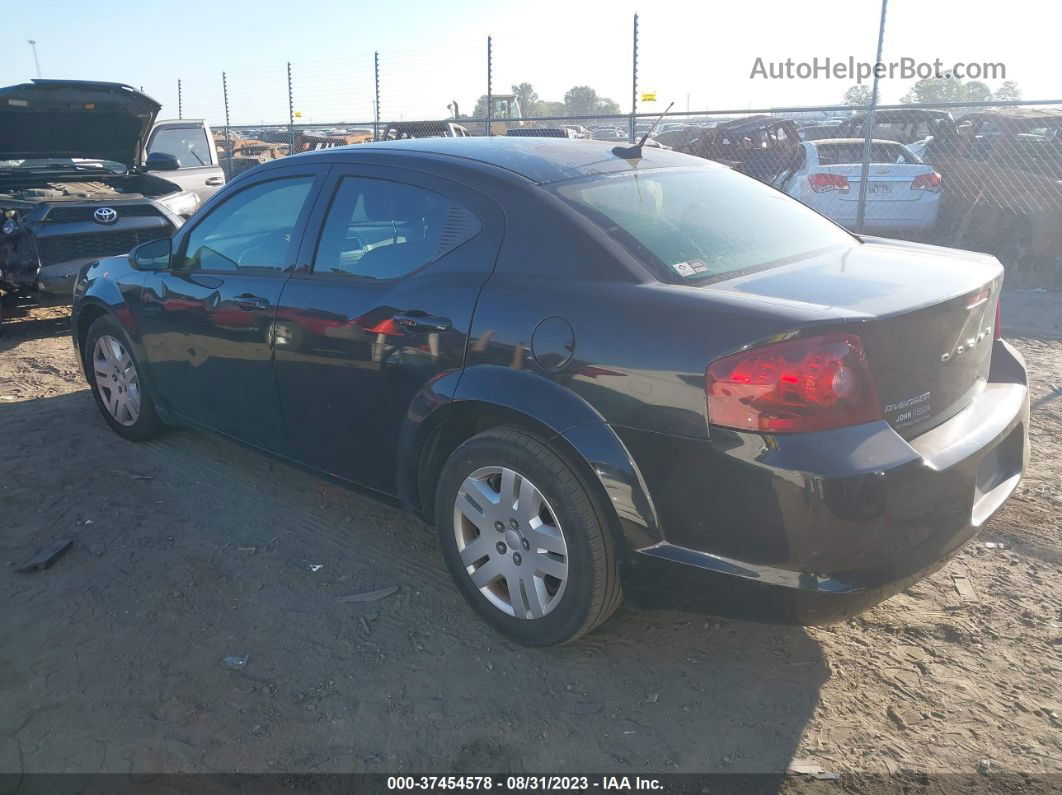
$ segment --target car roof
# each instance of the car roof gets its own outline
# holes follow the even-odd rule
[[[352,155],[369,155],[408,154],[423,157],[440,157],[504,169],[539,184],[589,176],[621,173],[650,168],[695,166],[706,167],[723,167],[703,159],[659,148],[645,147],[639,160],[626,159],[613,153],[617,142],[610,142],[560,138],[513,136],[482,136],[455,138],[434,138],[373,142],[304,153],[296,156],[302,158],[322,157],[331,158],[348,153]]]

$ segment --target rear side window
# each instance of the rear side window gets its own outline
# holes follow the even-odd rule
[[[694,168],[690,169],[662,169],[588,178],[558,183],[552,188],[563,200],[598,224],[665,281],[702,281],[792,259],[818,251],[856,244],[854,237],[799,202],[744,175],[722,168]]]
[[[197,167],[211,164],[210,146],[203,127],[197,127],[161,128],[156,131],[148,148],[149,153],[159,152],[173,155],[177,158],[181,168]]]
[[[447,197],[419,187],[380,179],[344,177],[340,182],[324,224],[313,264],[313,272],[318,275],[355,277],[382,280],[400,278],[443,256],[473,237],[481,228],[479,219],[467,209]]]
[[[817,145],[819,164],[825,166],[854,164],[862,162],[864,144],[860,142],[844,143],[826,143]],[[922,163],[920,159],[904,146],[892,143],[874,142],[871,147],[871,163],[880,164],[915,164]]]

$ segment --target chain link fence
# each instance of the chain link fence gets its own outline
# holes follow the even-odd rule
[[[544,102],[527,95],[528,83],[505,90],[494,86],[494,45],[489,41],[449,43],[437,51],[380,54],[284,64],[177,82],[177,116],[205,118],[212,125],[221,163],[230,179],[259,163],[309,150],[407,138],[479,136],[551,136],[625,144],[652,131],[647,143],[717,161],[781,190],[856,233],[894,237],[983,252],[999,257],[1007,268],[1008,285],[1062,289],[1062,100],[885,105],[790,106],[755,110],[715,110],[651,113],[617,112],[617,103],[601,97],[565,97],[566,103]],[[483,93],[473,105],[448,95],[451,86],[482,81]],[[637,90],[628,101],[637,111]],[[628,80],[636,86],[637,68]]]

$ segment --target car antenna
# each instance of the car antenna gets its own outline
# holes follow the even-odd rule
[[[612,149],[613,154],[625,159],[635,160],[642,158],[642,148],[645,142],[662,120],[666,114],[674,104],[672,101],[646,132],[637,144],[625,147],[617,146]]]

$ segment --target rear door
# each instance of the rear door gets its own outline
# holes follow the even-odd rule
[[[150,133],[146,149],[147,153],[160,152],[175,155],[180,165],[177,171],[153,172],[159,176],[177,184],[184,190],[195,192],[203,203],[226,183],[224,174],[218,162],[215,148],[208,130],[203,122],[180,121],[176,122],[162,122],[156,125]]]
[[[184,417],[262,447],[284,453],[284,440],[272,364],[275,313],[284,283],[291,277],[310,208],[324,181],[327,167],[310,165],[269,170],[256,179],[249,180],[187,223],[175,239],[172,270],[148,275],[137,311],[154,383],[172,410]]]
[[[281,404],[294,456],[339,477],[388,493],[394,493],[399,430],[414,397],[434,379],[463,366],[467,337],[478,293],[491,273],[503,233],[502,213],[492,201],[466,186],[407,170],[352,165],[335,167],[310,225],[318,233],[306,236],[298,261],[311,264],[286,282],[276,317],[275,370]]]

